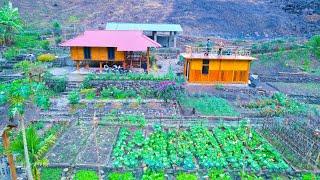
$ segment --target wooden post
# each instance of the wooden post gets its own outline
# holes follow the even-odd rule
[[[80,65],[79,67],[80,62],[78,61],[76,61],[76,68],[79,72],[80,68]]]
[[[100,73],[102,73],[102,62],[101,61],[99,62],[100,66]]]
[[[7,155],[9,167],[10,167],[10,171],[12,180],[16,180],[17,179],[16,168],[14,164],[13,155],[10,153],[7,154]],[[7,130],[8,131],[11,129],[5,129],[2,135],[4,149],[7,151],[9,149],[10,145],[8,134]]]
[[[147,51],[146,57],[147,65],[147,72],[149,72],[149,57],[150,49],[148,46]]]

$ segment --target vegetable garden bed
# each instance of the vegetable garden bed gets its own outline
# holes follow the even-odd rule
[[[258,172],[262,170],[267,170],[273,172],[282,172],[290,169],[281,156],[275,149],[252,129],[243,127],[238,128],[218,127],[214,129],[210,129],[200,126],[194,126],[187,130],[179,129],[161,129],[161,127],[155,127],[154,131],[146,139],[139,130],[132,133],[126,128],[121,128],[119,133],[118,140],[115,146],[112,154],[113,166],[117,168],[136,168],[141,166],[145,166],[151,169],[164,169],[171,168],[183,170],[193,170],[201,168],[208,169],[212,168],[238,170],[244,168],[249,171]],[[129,139],[130,135],[134,137]]]

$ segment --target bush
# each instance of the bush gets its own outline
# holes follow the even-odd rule
[[[89,100],[91,100],[95,98],[96,94],[96,89],[95,88],[91,88],[89,89],[83,89],[80,91],[80,95],[81,94],[85,95],[85,98]]]
[[[99,180],[99,176],[97,175],[96,171],[90,170],[80,170],[76,172],[74,180]]]
[[[47,53],[48,54],[43,54],[38,56],[37,59],[38,61],[45,62],[50,62],[55,60],[56,59],[55,55]]]
[[[41,180],[60,180],[62,175],[62,169],[58,168],[43,168],[41,171],[41,176],[40,174]]]
[[[45,40],[41,42],[41,48],[45,50],[49,50],[49,48],[50,44],[48,40]]]
[[[162,81],[157,88],[157,97],[163,99],[166,103],[168,100],[177,99],[181,93],[182,88],[177,85],[174,81]]]
[[[310,48],[315,55],[316,57],[320,59],[320,35],[316,35],[312,37],[307,44],[308,44]]]
[[[80,100],[80,95],[78,91],[72,91],[68,96],[69,103],[72,104],[78,104]]]
[[[11,47],[7,49],[4,53],[5,54],[3,54],[6,59],[10,60],[14,59],[14,56],[15,58],[18,54],[19,56],[19,49],[14,47]]]
[[[108,177],[109,180],[135,180],[135,179],[132,172],[127,172],[123,173],[117,172],[113,172],[109,174]]]
[[[50,73],[46,73],[44,76],[44,79],[45,83],[49,89],[53,90],[56,93],[60,93],[65,91],[66,89],[67,84],[67,80],[66,77],[55,77],[51,74]]]
[[[177,177],[176,176],[176,180],[197,180],[197,176],[195,174],[183,173],[179,173]]]

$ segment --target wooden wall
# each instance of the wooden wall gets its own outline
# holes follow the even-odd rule
[[[108,61],[108,48],[106,47],[91,47],[91,60],[94,61]],[[71,59],[74,60],[84,60],[84,52],[83,47],[71,47],[70,50]],[[116,51],[115,54],[115,61],[124,61],[125,57],[125,52],[121,51]]]
[[[190,65],[189,72],[189,82],[196,83],[212,84],[213,83],[232,83],[236,84],[237,83],[244,84],[248,83],[249,74],[250,70],[250,61],[248,60],[213,60],[213,59],[209,61],[209,73],[207,74],[202,74],[202,66],[203,60],[201,59],[190,59],[186,61],[186,65],[189,61]],[[186,75],[187,68],[185,64],[185,72],[184,74]]]

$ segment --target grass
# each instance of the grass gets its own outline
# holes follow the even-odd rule
[[[60,180],[62,175],[62,169],[60,168],[43,168],[41,171],[41,180]]]
[[[222,98],[211,96],[205,96],[201,97],[185,97],[180,99],[180,104],[185,108],[195,108],[196,111],[201,113],[203,115],[225,116],[237,116],[238,112],[233,108],[227,100]]]
[[[302,95],[319,96],[320,96],[320,87],[319,83],[291,83],[277,82],[273,82],[272,85],[276,87],[281,91],[286,93],[287,94]]]

